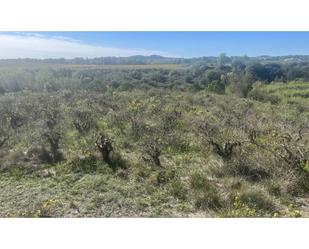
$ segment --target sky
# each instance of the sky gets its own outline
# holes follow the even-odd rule
[[[309,55],[309,32],[0,32],[0,59],[17,58],[63,58],[86,57],[91,58],[95,57],[114,56],[151,55],[155,54],[170,57],[182,57],[186,58],[206,56],[216,56],[221,53],[225,53],[229,56],[238,55],[258,56],[259,55]]]

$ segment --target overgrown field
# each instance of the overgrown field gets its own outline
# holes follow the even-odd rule
[[[309,83],[297,82],[264,84],[254,83],[245,98],[232,92],[218,94],[208,87],[203,89],[190,86],[185,68],[180,66],[170,68],[166,67],[167,73],[159,74],[156,68],[94,69],[67,69],[67,67],[54,69],[22,69],[15,71],[8,68],[2,69],[0,76],[0,116],[0,217],[309,217],[309,105],[308,101]]]

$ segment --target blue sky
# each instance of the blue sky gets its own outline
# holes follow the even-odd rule
[[[265,55],[309,54],[309,32],[0,32],[0,58],[22,58],[26,57],[39,58],[56,58],[63,57],[67,58],[82,57],[117,56],[144,55],[158,54],[164,56],[183,57],[216,56],[223,52],[229,55],[246,55],[250,56]]]

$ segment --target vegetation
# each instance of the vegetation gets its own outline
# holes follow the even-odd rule
[[[231,57],[221,54],[218,58],[208,57],[193,59],[178,59],[157,57],[109,58],[62,60],[4,60],[0,62],[0,184],[0,217],[309,217],[309,194],[309,87],[308,78],[309,60],[306,56],[282,57]]]

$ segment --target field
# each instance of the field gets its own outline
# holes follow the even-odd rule
[[[4,64],[0,70],[0,217],[309,217],[309,138],[308,134],[309,100],[309,83],[302,81],[281,82],[266,84],[256,81],[244,96],[237,91],[229,91],[233,84],[228,82],[223,93],[217,80],[205,83],[207,87],[201,88],[187,79],[189,67],[182,65],[35,65]],[[192,81],[205,79],[197,76]]]

